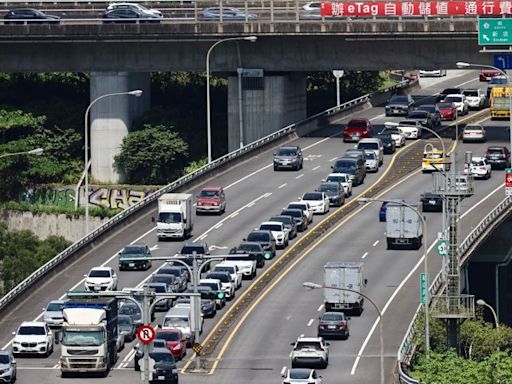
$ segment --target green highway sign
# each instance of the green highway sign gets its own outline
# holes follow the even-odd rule
[[[487,18],[483,19],[479,19],[478,36],[478,45],[512,45],[512,19],[496,18]]]
[[[426,298],[427,294],[426,293],[428,282],[427,277],[425,273],[420,273],[420,300],[421,304],[425,304],[426,302]]]

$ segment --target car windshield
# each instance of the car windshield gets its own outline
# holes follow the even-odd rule
[[[427,111],[431,113],[437,112],[436,111],[436,107],[433,105],[423,105],[419,107],[419,110],[423,111]]]
[[[379,148],[379,147],[378,143],[374,142],[360,142],[358,145],[358,149],[363,149],[363,150],[367,149],[378,150]]]
[[[135,246],[127,246],[123,249],[123,253],[126,254],[144,254],[145,252],[145,247]]]
[[[178,332],[157,332],[156,338],[158,339],[162,339],[168,341],[178,341],[180,340],[180,336]]]
[[[460,102],[462,101],[462,97],[460,96],[448,96],[444,99],[447,101],[454,102]]]
[[[457,88],[449,88],[444,90],[443,90],[442,94],[446,95],[449,94],[456,94],[460,93],[460,90]]]
[[[168,316],[170,317],[165,317],[163,326],[166,327],[188,327],[188,318],[184,317],[172,316]]]
[[[140,317],[140,312],[138,307],[134,304],[130,303],[124,303],[119,309],[119,314],[128,315],[132,316],[133,315],[139,315]]]
[[[484,130],[483,129],[483,127],[479,126],[469,125],[465,127],[465,130],[478,131]]]
[[[173,213],[169,212],[160,212],[158,216],[158,220],[156,220],[160,223],[172,224],[173,223],[180,223],[182,222],[181,213],[177,212]]]
[[[365,159],[370,160],[375,160],[376,158],[376,156],[374,152],[365,152]]]
[[[349,150],[345,151],[344,157],[357,158],[363,154],[357,150]]]
[[[438,109],[452,109],[453,107],[451,103],[441,103],[437,104]]]
[[[428,116],[428,112],[424,111],[414,111],[409,114],[410,119],[411,118],[424,118]]]
[[[301,342],[297,342],[296,345],[295,349],[297,350],[306,349],[315,349],[320,350],[321,348],[320,344],[319,342],[311,341],[308,342],[302,341]]]
[[[302,217],[302,214],[300,210],[296,209],[292,209],[288,210],[285,210],[281,213],[284,215],[293,216],[291,217],[300,218]]]
[[[340,189],[339,188],[336,184],[321,184],[319,187],[319,191],[324,192],[336,192]]]
[[[280,222],[286,225],[287,223],[288,225],[292,224],[292,219],[287,217],[278,216],[275,216],[271,217],[270,221],[279,222]]]
[[[62,311],[62,310],[64,306],[62,303],[49,303],[46,309],[48,311],[55,312]]]
[[[304,380],[309,379],[310,375],[310,371],[301,369],[302,370],[290,370],[289,377],[291,379],[300,380]]]
[[[151,276],[151,282],[164,283],[172,282],[173,280],[173,276],[171,275],[156,275],[156,274]],[[151,288],[153,288],[152,286]]]
[[[355,162],[351,161],[341,160],[336,161],[334,168],[340,168],[355,169],[356,167],[356,166]]]
[[[103,332],[100,330],[87,331],[85,330],[75,330],[67,329],[62,332],[62,344],[68,346],[100,346],[104,341]]]
[[[496,76],[498,77],[493,77],[490,82],[490,84],[507,84],[508,82],[506,77],[500,77]]]
[[[269,240],[269,235],[266,233],[253,232],[248,235],[247,240],[250,241],[259,242],[263,241],[264,242]],[[253,244],[250,248],[250,250],[255,250],[257,249]],[[245,250],[248,250],[246,247]]]
[[[382,133],[393,134],[399,134],[401,133],[400,129],[396,128],[385,128],[382,132]]]
[[[89,273],[89,277],[94,278],[110,278],[111,276],[110,271],[108,270],[93,270]]]
[[[204,252],[204,248],[191,245],[189,246],[183,246],[180,253],[184,255],[190,255],[194,253],[195,252],[198,254],[203,254]]]
[[[174,363],[175,360],[174,359],[171,353],[150,352],[150,357],[156,361],[154,362],[163,362]]]
[[[342,314],[332,313],[327,313],[323,315],[321,319],[323,321],[340,321],[344,320],[343,316]]]
[[[10,361],[9,356],[6,354],[0,354],[0,364],[8,364]]]
[[[42,326],[23,326],[19,328],[18,333],[20,335],[45,335],[45,328]]]
[[[260,229],[263,230],[278,231],[282,231],[282,226],[277,224],[262,224],[261,226],[260,224]]]
[[[320,193],[305,193],[303,196],[303,200],[311,200],[315,201],[322,200],[322,194]]]
[[[380,138],[383,143],[383,144],[387,144],[392,142],[392,137],[390,136],[386,136],[384,135],[380,137]]]
[[[503,154],[503,150],[500,148],[490,148],[486,151],[490,154],[498,154],[502,155]]]
[[[364,120],[351,120],[347,125],[348,128],[359,128],[363,127],[363,128],[367,127],[367,122]]]
[[[230,276],[225,274],[219,273],[210,273],[212,274],[208,274],[208,278],[220,280],[222,282],[226,283],[231,281],[231,280]]]
[[[164,285],[153,285],[151,284],[147,286],[153,290],[157,293],[167,293],[167,291]],[[156,281],[157,279],[153,280]],[[163,280],[162,282],[164,282]]]
[[[234,267],[224,266],[215,266],[214,269],[216,271],[229,272],[231,275],[231,273],[235,273]]]
[[[472,165],[475,166],[485,166],[485,165],[484,161],[480,160],[472,160]]]
[[[408,103],[408,97],[406,96],[394,96],[390,99],[390,103],[400,103],[400,104],[404,103]]]
[[[297,154],[297,150],[293,148],[280,148],[277,152],[277,156],[296,156]]]
[[[218,290],[218,284],[213,282],[204,282],[204,281],[199,284],[202,286],[203,286],[211,288],[211,290],[216,291]]]
[[[217,190],[202,190],[199,195],[199,197],[208,198],[214,198],[219,197],[219,191]]]
[[[478,91],[476,90],[464,90],[463,93],[464,95],[469,96],[478,96]]]
[[[158,270],[158,274],[166,274],[176,276],[181,276],[181,274],[180,270],[172,268],[160,268],[162,269]]]

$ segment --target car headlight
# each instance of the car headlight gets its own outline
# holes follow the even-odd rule
[[[20,344],[21,343],[17,341],[13,341],[13,345],[15,345],[19,346]]]
[[[9,369],[11,368],[6,368],[8,369],[0,369],[0,374],[3,374],[9,372]]]
[[[36,344],[41,345],[46,345],[46,342],[42,341],[44,342],[39,342]]]

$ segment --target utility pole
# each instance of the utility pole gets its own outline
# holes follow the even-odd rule
[[[196,296],[192,298],[194,318],[194,343],[198,343],[200,339],[200,297]],[[193,276],[192,274],[193,293],[198,294],[198,286],[200,277],[200,273],[197,260],[202,257],[200,256],[194,253],[192,256],[193,268],[192,267]],[[195,357],[195,367],[194,371],[198,372],[202,370],[201,363],[201,359],[200,352],[196,352]]]
[[[147,286],[143,288],[143,306],[142,321],[144,325],[150,325],[151,314],[150,313],[150,301],[149,303],[150,295],[150,290]],[[144,356],[143,354],[144,364],[144,375],[143,384],[149,384],[151,377],[152,373],[149,366],[150,359],[149,358],[149,343],[143,344],[143,348]]]

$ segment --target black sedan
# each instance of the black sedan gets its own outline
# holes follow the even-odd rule
[[[430,112],[423,110],[418,110],[411,111],[407,117],[408,119],[413,120],[419,121],[422,126],[432,129],[434,128],[434,125],[432,117]]]
[[[103,18],[103,23],[159,23],[162,16],[155,14],[142,12],[141,10],[134,8],[135,9],[121,8],[115,8],[104,13]]]
[[[13,9],[7,12],[7,13],[4,17],[4,24],[41,24],[45,23],[50,24],[56,24],[60,23],[60,17],[46,14],[38,10],[29,8],[20,8],[18,9]]]
[[[343,187],[340,183],[330,182],[326,182],[319,185],[317,192],[325,192],[329,198],[330,205],[339,207],[345,203],[345,192]]]
[[[433,104],[426,104],[418,107],[417,110],[420,110],[429,112],[431,117],[432,123],[434,127],[439,127],[441,124],[441,117],[439,109]]]
[[[391,154],[395,153],[396,149],[396,144],[391,135],[385,134],[379,134],[378,138],[382,140],[383,146],[383,150],[384,154]]]
[[[318,331],[318,336],[326,338],[329,337],[335,337],[345,339],[349,338],[349,329],[348,322],[349,318],[342,312],[326,312],[319,318]]]
[[[443,208],[443,199],[441,195],[435,193],[429,192],[425,192],[425,193],[421,195],[420,201],[422,205],[422,208],[423,212],[442,212]]]

